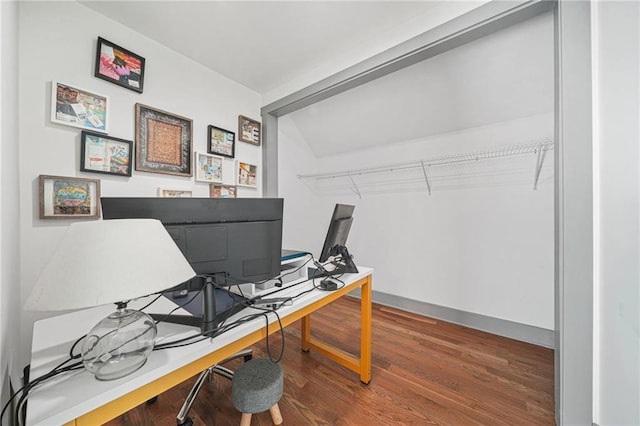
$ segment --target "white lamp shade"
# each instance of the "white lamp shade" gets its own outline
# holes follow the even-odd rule
[[[153,219],[121,219],[74,223],[70,225],[62,241],[43,270],[25,304],[25,310],[50,311],[84,308],[130,300],[168,289],[186,281],[195,276],[194,271],[160,221]]]

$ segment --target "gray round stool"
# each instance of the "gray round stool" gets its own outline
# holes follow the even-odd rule
[[[232,380],[232,398],[234,406],[242,413],[240,426],[250,426],[252,414],[269,410],[274,424],[278,425],[282,423],[282,417],[277,403],[283,394],[283,372],[280,365],[264,358],[257,358],[244,363],[234,372]]]

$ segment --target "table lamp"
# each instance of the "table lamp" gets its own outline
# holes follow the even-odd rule
[[[180,284],[195,276],[194,271],[160,221],[153,219],[122,219],[72,223],[49,262],[43,270],[25,304],[25,310],[48,311],[77,309],[115,303],[118,309],[101,321],[88,333],[82,344],[81,352],[84,366],[100,380],[110,380],[120,378],[134,372],[144,364],[153,348],[157,331],[155,323],[151,317],[143,312],[127,308],[127,301],[163,291]]]

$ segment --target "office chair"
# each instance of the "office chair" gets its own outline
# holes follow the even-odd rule
[[[193,420],[188,415],[192,405],[199,391],[206,379],[211,380],[211,375],[215,373],[230,380],[232,380],[234,373],[233,371],[221,365],[235,359],[242,357],[245,363],[253,358],[252,349],[245,349],[225,359],[219,363],[203,371],[198,377],[176,417],[177,426],[193,426]]]

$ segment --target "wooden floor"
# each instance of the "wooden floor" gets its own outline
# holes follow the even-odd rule
[[[373,311],[373,357],[372,380],[369,385],[362,384],[356,374],[316,354],[301,352],[299,345],[300,325],[292,325],[285,330],[285,353],[281,363],[285,373],[284,393],[279,405],[286,425],[554,425],[553,370],[553,350],[547,349],[374,304]],[[312,315],[313,335],[356,354],[359,350],[359,300],[345,297]],[[240,415],[233,407],[230,398],[230,381],[217,376],[213,382],[203,387],[190,413],[195,425],[239,425]],[[159,396],[155,403],[142,405],[112,421],[107,425],[176,425],[175,417],[194,380],[192,379]],[[272,355],[277,357],[281,347],[280,334],[270,337],[269,345]],[[253,416],[252,425],[272,425],[267,411]],[[266,356],[264,341],[255,348],[254,356]]]

